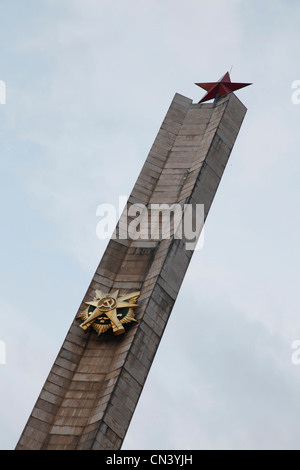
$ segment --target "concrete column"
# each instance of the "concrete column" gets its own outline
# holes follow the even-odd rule
[[[90,301],[94,296],[95,289],[111,292],[120,288],[120,293],[140,291],[139,308],[136,312],[138,323],[127,324],[125,334],[115,337],[110,330],[98,337],[94,331],[83,332],[76,317],[73,322],[26,425],[16,449],[81,450],[120,449],[156,352],[190,261],[193,251],[186,249],[186,240],[176,238],[172,231],[170,239],[159,239],[155,236],[146,240],[111,239],[76,315],[85,308],[84,302]],[[233,93],[213,104],[194,104],[186,97],[176,94],[172,102],[127,203],[127,210],[135,203],[143,204],[148,208],[153,204],[203,204],[206,218],[247,109]],[[126,232],[131,219],[125,220],[122,216],[115,232],[117,236]],[[154,236],[161,227],[161,221],[154,231]]]

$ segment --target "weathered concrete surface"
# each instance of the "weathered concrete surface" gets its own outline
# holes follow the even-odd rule
[[[107,291],[141,291],[139,303],[142,307],[135,312],[139,324],[130,324],[125,335],[113,336],[110,331],[99,337],[93,332],[86,334],[80,329],[78,321],[74,320],[42,390],[16,448],[20,449],[77,450],[117,449],[121,446],[185,274],[193,252],[187,251],[183,240],[177,239],[173,236],[168,240],[111,240],[107,248],[78,311],[83,311],[84,302],[93,298],[95,288]],[[214,104],[193,104],[190,99],[176,94],[173,100],[128,201],[128,208],[135,203],[150,204],[157,203],[204,204],[206,217],[210,208],[228,159],[247,109],[233,93]],[[121,219],[117,230],[123,231],[128,228]]]

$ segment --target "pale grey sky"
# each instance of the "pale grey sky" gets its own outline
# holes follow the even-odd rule
[[[292,103],[292,83],[299,79],[300,3],[292,0],[179,0],[1,0],[0,5],[1,26],[0,37],[1,58],[0,79],[6,82],[6,105],[0,104],[1,168],[1,228],[0,340],[6,343],[6,365],[0,365],[0,449],[14,448],[106,246],[96,236],[96,209],[100,203],[117,204],[119,196],[129,194],[176,91],[198,102],[204,93],[193,83],[217,80],[232,67],[232,81],[253,82],[253,86],[237,91],[248,112],[206,224],[204,249],[195,253],[124,444],[124,449],[299,449],[298,430],[299,417],[300,367],[291,363],[291,343],[300,337],[299,304],[299,263],[300,143],[299,130],[300,106]],[[197,323],[197,331],[190,326]]]

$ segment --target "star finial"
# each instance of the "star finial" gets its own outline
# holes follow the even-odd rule
[[[218,82],[196,83],[196,85],[206,90],[207,92],[205,96],[201,99],[199,103],[215,98],[215,102],[221,97],[223,97],[232,92],[244,87],[251,85],[253,83],[235,83],[231,82],[230,75],[228,71]]]

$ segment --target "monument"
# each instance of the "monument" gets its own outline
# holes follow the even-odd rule
[[[187,269],[203,224],[193,234],[193,240],[186,232],[187,224],[197,225],[197,208],[202,208],[203,222],[207,216],[247,109],[232,92],[248,84],[233,84],[228,73],[217,82],[196,84],[208,91],[199,104],[176,93],[129,198],[127,204],[64,341],[17,445],[16,450],[116,450],[120,449]],[[166,233],[163,223],[166,212],[172,222]],[[137,220],[135,211],[138,207],[140,212]],[[213,103],[204,102],[214,98]]]

